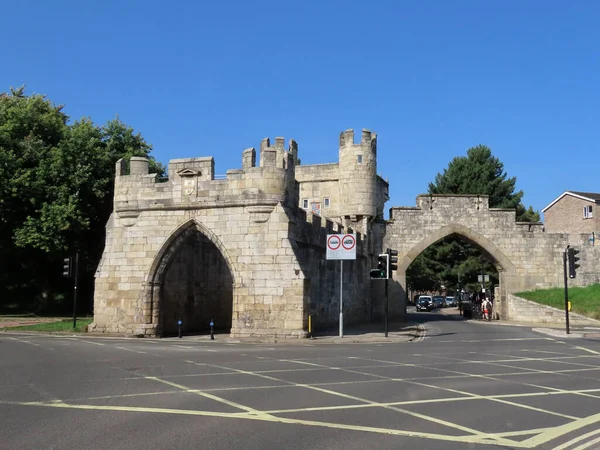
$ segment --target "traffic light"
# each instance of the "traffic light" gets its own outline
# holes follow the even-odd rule
[[[388,258],[388,274],[389,278],[392,278],[393,272],[397,270],[398,268],[397,264],[398,262],[398,252],[397,250],[393,250],[388,248],[387,250]]]
[[[389,256],[386,252],[378,255],[378,265],[377,269],[372,269],[370,272],[370,279],[387,279],[388,277]]]
[[[379,254],[378,259],[378,270],[380,270],[381,274],[381,278],[386,279],[390,278],[389,277],[389,255],[386,253],[382,253],[384,254]]]
[[[72,278],[73,272],[72,261],[72,257],[68,257],[63,259],[63,276],[67,278]]]
[[[573,248],[568,248],[568,253],[569,276],[571,278],[575,278],[576,276],[576,271],[580,266],[577,262],[580,258],[575,255],[579,254],[579,250],[577,250]]]

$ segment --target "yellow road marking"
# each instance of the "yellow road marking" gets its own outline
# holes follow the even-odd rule
[[[570,446],[575,444],[587,438],[600,434],[600,430],[595,430],[570,440],[555,448],[554,450],[563,450],[569,447]]]
[[[182,393],[182,390],[172,390],[168,391],[163,391],[143,393],[127,394],[112,395],[92,397],[84,397],[69,399],[65,399],[70,402],[76,401],[93,400],[98,400],[118,398],[150,396],[156,395],[167,394]]]
[[[480,399],[486,399],[492,401],[512,405],[524,409],[528,409],[544,413],[574,420],[580,418],[573,416],[571,416],[526,405],[520,404],[497,398],[487,397],[472,393],[444,387],[422,383],[420,382],[404,380],[406,382],[447,391],[470,396]],[[500,379],[479,375],[470,374],[471,377],[476,378],[483,378],[497,380],[495,381],[500,381]],[[439,370],[466,375],[470,375],[465,373],[447,369],[436,369]],[[570,392],[568,391],[552,388],[554,391],[561,392]],[[532,386],[539,387],[544,389],[547,387],[531,385]],[[523,385],[528,383],[519,383]]]
[[[563,425],[551,428],[546,431],[539,434],[522,442],[522,444],[530,448],[541,445],[558,438],[564,435],[575,431],[586,426],[592,425],[600,422],[600,414],[596,414]]]
[[[542,428],[526,430],[516,431],[510,431],[498,433],[494,433],[495,436],[506,437],[515,436],[519,436],[531,434],[538,434],[542,432],[546,431],[550,429],[550,427],[545,427],[547,428]]]
[[[322,388],[312,385],[298,385],[300,386],[319,391],[333,395],[358,401],[379,407],[396,411],[422,419],[444,425],[448,427],[458,429],[462,431],[486,438],[490,438],[490,435],[471,428],[465,427],[461,425],[408,410],[407,410],[393,406],[388,406],[384,404],[366,399]],[[379,378],[390,378],[377,375],[363,373],[345,369],[337,368],[340,370],[353,373],[357,373],[369,375]],[[296,362],[293,360],[281,360],[283,361]],[[323,368],[328,368],[328,366],[320,366]],[[311,365],[315,365],[314,363],[310,363]],[[501,440],[501,437],[496,439]]]
[[[361,431],[389,435],[423,438],[454,442],[495,445],[502,443],[517,448],[530,448],[520,443],[506,439],[499,440],[478,436],[454,436],[420,432],[363,426],[285,418],[266,415],[256,415],[249,413],[224,413],[205,411],[158,408],[87,405],[78,405],[62,403],[22,402],[6,402],[0,401],[0,404],[8,404],[24,406],[31,406],[100,411],[138,412],[172,414],[217,417],[235,419],[241,419],[309,426],[356,431]]]
[[[593,445],[600,442],[600,438],[597,438],[593,440],[585,443],[571,450],[581,450],[590,448]]]
[[[261,412],[255,409],[233,402],[211,394],[204,392],[200,390],[191,389],[188,387],[175,383],[155,377],[146,377],[146,379],[154,380],[171,386],[176,387],[184,391],[196,394],[227,405],[235,408],[254,413],[258,414],[262,414]]]

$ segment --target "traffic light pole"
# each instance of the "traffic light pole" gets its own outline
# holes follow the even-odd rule
[[[568,299],[568,286],[567,263],[567,252],[569,247],[568,245],[563,254],[563,261],[564,283],[565,307],[566,330],[566,334],[570,334],[569,320]]]
[[[388,335],[388,308],[389,304],[388,299],[388,284],[389,280],[385,278],[385,296],[384,317],[384,326],[385,336],[387,339]]]
[[[73,329],[77,328],[76,327],[76,316],[77,294],[78,285],[79,267],[79,252],[77,252],[75,257],[74,272],[74,292],[73,315]]]

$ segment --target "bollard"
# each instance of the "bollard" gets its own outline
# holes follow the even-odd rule
[[[309,314],[308,317],[308,333],[307,337],[309,338],[313,338],[314,337],[313,324],[313,314]]]
[[[182,322],[181,318],[179,318],[177,324],[178,322],[178,337],[181,338],[182,338]]]
[[[210,336],[211,340],[214,340],[214,322],[211,318],[210,325]]]

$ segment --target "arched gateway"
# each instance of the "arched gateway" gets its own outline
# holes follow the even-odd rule
[[[148,160],[136,157],[116,163],[114,210],[106,226],[106,246],[96,274],[93,323],[88,331],[148,335],[174,335],[180,318],[186,333],[207,331],[210,320],[233,336],[306,337],[308,317],[313,314],[320,329],[338,326],[341,289],[345,325],[379,318],[384,309],[383,282],[369,279],[369,270],[376,265],[377,256],[385,247],[399,251],[399,268],[390,284],[390,312],[393,319],[406,315],[406,268],[424,249],[448,235],[458,236],[477,245],[497,267],[500,274],[500,314],[507,318],[504,302],[507,294],[523,289],[562,285],[562,251],[567,244],[581,245],[578,236],[545,233],[541,224],[515,223],[515,211],[490,208],[486,196],[418,196],[416,207],[391,207],[389,221],[383,221],[384,206],[388,198],[388,182],[377,174],[377,136],[365,129],[356,144],[352,129],[340,133],[338,163],[298,166],[298,145],[291,139],[286,150],[283,138],[261,141],[259,162],[254,147],[242,152],[242,169],[229,170],[224,178],[215,176],[213,157],[178,159],[169,161],[168,182],[148,173]],[[340,261],[326,261],[326,235],[337,233],[355,233],[357,238],[357,259],[345,262],[340,286]],[[582,276],[573,282],[583,284],[598,281],[598,247],[582,248]]]
[[[156,333],[163,336],[176,334],[178,330],[178,321],[186,319],[183,325],[186,333],[205,332],[210,329],[209,322],[214,322],[216,330],[230,331],[232,325],[233,309],[233,301],[234,271],[225,249],[215,234],[198,221],[191,219],[178,228],[167,240],[156,256],[150,269],[144,295],[146,308],[145,315],[146,320],[157,325]]]
[[[502,318],[509,319],[506,299],[508,294],[520,291],[563,285],[563,251],[567,244],[580,245],[579,236],[546,233],[541,223],[516,222],[514,209],[489,208],[488,196],[468,195],[419,195],[416,207],[391,207],[390,219],[386,226],[384,246],[399,250],[399,262],[393,289],[395,295],[406,301],[406,270],[415,258],[429,246],[448,236],[456,236],[477,246],[482,252],[497,268],[500,280],[498,303],[498,312]],[[590,281],[584,275],[571,282],[578,284],[584,284]],[[595,262],[593,267],[584,269],[588,272],[596,267]],[[589,252],[595,249],[586,248]]]

